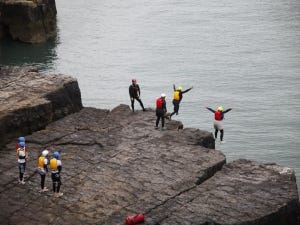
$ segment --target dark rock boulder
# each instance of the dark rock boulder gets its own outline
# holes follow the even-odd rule
[[[25,135],[44,128],[50,123],[71,113],[79,111],[82,107],[81,96],[77,81],[71,77],[63,75],[47,75],[41,74],[34,68],[4,67],[0,67],[0,137],[0,146],[7,142],[7,141],[20,135]]]
[[[56,7],[55,0],[0,0],[0,38],[7,35],[11,36],[13,40],[18,40],[23,42],[34,43],[39,43],[47,41],[50,38],[55,37],[57,33],[56,22]]]
[[[124,224],[124,217],[134,212],[149,212],[188,191],[210,177],[224,165],[225,157],[221,152],[203,147],[203,140],[214,142],[211,133],[193,129],[176,130],[181,123],[176,121],[167,121],[168,131],[154,130],[155,116],[154,110],[131,112],[129,106],[121,105],[111,111],[89,108],[84,108],[79,112],[68,116],[52,123],[45,129],[26,137],[27,147],[30,152],[30,159],[27,164],[27,183],[23,186],[17,185],[17,175],[14,142],[8,144],[0,157],[0,167],[4,169],[0,176],[3,184],[0,188],[0,205],[1,209],[0,216],[6,224],[19,224],[22,217],[22,223],[41,224]],[[46,148],[52,151],[60,150],[62,155],[63,169],[63,185],[61,189],[65,195],[60,199],[55,198],[49,193],[39,193],[39,176],[35,174],[38,154]],[[22,216],[19,209],[26,206],[26,216]],[[52,187],[49,175],[46,181],[47,186]],[[190,140],[188,146],[185,140]]]
[[[0,178],[2,182],[0,189],[0,217],[4,224],[84,224],[119,225],[124,224],[125,217],[137,213],[144,213],[146,217],[145,225],[189,224],[282,225],[296,225],[299,211],[299,201],[294,173],[291,169],[273,164],[262,164],[246,160],[240,160],[225,165],[225,156],[219,151],[203,147],[205,143],[214,142],[213,135],[207,132],[189,128],[177,130],[181,123],[177,121],[167,121],[167,131],[154,130],[155,116],[154,110],[131,112],[129,106],[121,105],[111,111],[84,107],[80,112],[69,115],[48,125],[46,129],[25,137],[31,158],[27,164],[27,176],[25,185],[17,185],[17,169],[14,146],[14,141],[7,145],[0,156]],[[63,184],[61,189],[64,193],[63,197],[55,198],[51,193],[38,193],[40,178],[35,172],[38,156],[45,147],[52,152],[56,150],[61,151],[63,166],[62,176]],[[51,187],[49,174],[46,179],[46,186]]]

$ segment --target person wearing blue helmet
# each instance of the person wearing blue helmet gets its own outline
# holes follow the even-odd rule
[[[28,159],[28,155],[27,151],[25,147],[25,142],[19,142],[19,146],[16,153],[18,162],[19,174],[19,183],[24,184],[25,184],[24,177],[24,175],[26,167],[26,160]]]
[[[53,157],[50,161],[51,176],[53,185],[53,193],[55,197],[59,197],[63,195],[64,194],[60,192],[61,180],[61,173],[60,175],[62,168],[62,164],[60,158],[59,160],[60,154],[58,151],[56,151],[53,153]]]
[[[21,137],[23,136],[19,137],[18,136],[18,141],[16,145],[16,150],[20,147],[19,144],[20,142],[24,142],[25,144],[25,137]]]

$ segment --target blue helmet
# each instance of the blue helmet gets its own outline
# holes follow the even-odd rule
[[[19,144],[21,142],[25,142],[25,137],[19,137],[18,140]]]
[[[60,154],[60,153],[56,151],[53,153],[53,157],[57,159],[59,158]]]
[[[19,146],[23,148],[24,146],[25,148],[25,142],[19,142]]]

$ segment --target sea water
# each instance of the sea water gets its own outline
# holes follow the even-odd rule
[[[182,1],[174,0],[135,0],[127,1],[105,0],[74,1],[58,0],[57,5],[58,38],[47,43],[32,45],[13,42],[8,40],[0,42],[0,64],[21,65],[35,65],[46,73],[62,73],[77,77],[80,87],[84,106],[111,109],[120,104],[130,104],[128,89],[133,77],[141,87],[141,97],[146,107],[155,107],[155,99],[162,93],[166,93],[168,111],[172,112],[172,102],[173,84],[182,86],[184,90],[192,86],[195,87],[183,96],[178,116],[172,118],[182,121],[185,127],[193,127],[213,132],[213,114],[204,107],[216,108],[221,105],[226,109],[233,108],[225,115],[224,126],[226,144],[221,144],[217,141],[216,147],[225,154],[228,162],[240,158],[252,159],[261,162],[273,162],[295,169],[299,189],[300,185],[300,28],[300,0],[243,0],[239,1],[229,0],[213,0],[209,1],[199,0]],[[141,107],[136,102],[136,110]]]

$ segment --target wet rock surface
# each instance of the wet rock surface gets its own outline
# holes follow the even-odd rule
[[[202,147],[202,145],[214,146],[214,140],[211,134],[207,132],[189,128],[178,130],[181,124],[177,121],[167,121],[168,130],[154,130],[155,114],[154,110],[131,112],[127,105],[120,105],[111,111],[91,108],[87,108],[52,123],[45,129],[26,137],[27,145],[31,159],[27,162],[26,185],[17,184],[18,176],[17,163],[15,155],[14,142],[9,143],[1,153],[0,160],[0,178],[2,182],[0,189],[0,220],[4,224],[95,224],[114,225],[123,224],[126,216],[138,213],[144,213],[146,218],[145,225],[189,224],[265,224],[276,225],[297,224],[297,215],[299,208],[299,202],[294,172],[290,169],[273,164],[261,164],[246,160],[240,160],[225,165],[225,156],[219,151],[209,148]],[[39,154],[45,147],[51,151],[57,150],[61,151],[63,165],[61,190],[65,194],[59,198],[54,197],[51,192],[39,193],[40,176],[35,171]],[[46,178],[46,186],[51,189],[51,181],[49,173]]]
[[[17,40],[28,43],[37,43],[46,42],[50,38],[55,37],[57,33],[56,20],[56,13],[57,15],[55,0],[0,0],[0,38],[5,38],[3,37],[10,36],[13,40]]]
[[[36,68],[30,67],[15,67],[1,66],[0,71],[0,147],[9,140],[20,135],[25,135],[44,128],[48,124],[71,113],[79,111],[82,107],[81,96],[77,81],[77,80],[69,76],[59,74],[47,75],[39,73]]]

